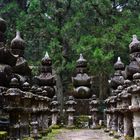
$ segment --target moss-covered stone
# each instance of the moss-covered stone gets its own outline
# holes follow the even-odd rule
[[[75,129],[76,128],[75,125],[71,125],[73,126],[68,126],[65,128],[70,129]]]
[[[134,140],[140,140],[140,136],[139,138],[135,138]]]
[[[127,140],[134,140],[133,137],[127,136],[125,136],[124,139]],[[139,140],[140,140],[140,139],[139,138]]]
[[[97,126],[92,127],[92,129],[101,129],[101,126],[99,125],[95,125]]]
[[[52,129],[60,129],[60,126],[58,125],[53,125],[49,127]]]
[[[22,139],[24,140],[35,140],[33,138],[29,137],[27,138]]]
[[[0,131],[0,139],[3,140],[7,138],[7,134],[9,134],[5,131]]]

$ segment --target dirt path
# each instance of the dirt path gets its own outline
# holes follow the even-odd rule
[[[113,140],[113,137],[112,139],[109,135],[108,137],[108,134],[104,133],[103,130],[95,130],[84,129],[80,130],[64,130],[59,134],[56,136],[56,140]]]

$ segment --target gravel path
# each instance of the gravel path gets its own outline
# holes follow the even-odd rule
[[[103,132],[103,130],[95,130],[85,129],[81,129],[79,130],[62,130],[62,132],[56,136],[56,140],[113,140],[109,135]]]

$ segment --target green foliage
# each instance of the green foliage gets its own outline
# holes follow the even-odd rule
[[[78,116],[75,121],[75,126],[78,128],[84,128],[84,124],[87,123],[89,123],[89,117],[86,115],[80,115],[82,116]]]
[[[108,52],[107,53],[103,52],[103,50],[99,48],[96,48],[94,52],[93,51],[93,56],[94,64],[97,66],[93,68],[97,69],[95,70],[99,72],[99,71],[102,72],[107,71],[107,73],[110,69],[109,64],[110,66],[110,61],[112,60],[113,56],[114,56],[112,51]],[[107,66],[109,67],[106,67]]]

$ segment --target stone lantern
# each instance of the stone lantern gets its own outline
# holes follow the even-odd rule
[[[36,112],[36,116],[38,124],[39,130],[42,131],[42,119],[43,105],[43,97],[41,96],[42,92],[42,88],[40,87],[39,86],[36,90],[36,97],[35,97],[37,105]]]
[[[42,91],[43,101],[43,106],[42,119],[42,133],[45,134],[46,134],[46,131],[49,126],[49,120],[50,110],[49,106],[50,102],[50,98],[49,98],[46,96],[47,92],[48,91],[44,90]]]
[[[5,95],[5,99],[10,103],[4,108],[9,114],[10,120],[10,138],[16,139],[20,139],[21,137],[21,131],[20,133],[21,127],[21,112],[22,110],[21,99],[23,95],[23,93],[19,88],[19,83],[18,79],[14,78],[12,78],[11,81],[10,86],[12,87],[8,89]]]
[[[38,126],[38,122],[36,121],[32,121],[34,122],[31,122],[32,129],[33,133],[32,131],[32,137],[35,139],[33,140],[38,140],[39,139]]]
[[[21,130],[21,132],[24,138],[25,137],[29,137],[30,135],[30,129],[31,113],[32,109],[31,106],[31,102],[33,95],[30,91],[30,84],[27,82],[25,82],[22,86],[23,91],[24,95],[21,100],[21,104],[23,105],[23,109],[22,109],[23,111],[21,113],[21,125],[23,126]]]
[[[69,96],[67,103],[66,101],[67,109],[66,111],[68,115],[68,127],[73,127],[74,125],[74,121],[73,123],[74,119],[74,113],[75,111],[74,106],[77,104],[74,100],[73,96]]]
[[[58,108],[59,104],[57,100],[57,98],[58,97],[54,96],[51,103],[50,102],[51,108],[52,117],[52,121],[51,125],[54,126],[52,125],[57,125],[58,115],[58,114],[60,111]]]
[[[118,120],[117,116],[118,118],[116,108],[117,100],[117,96],[111,96],[109,103],[110,101],[110,110],[112,115],[111,118],[111,134],[113,132],[117,132],[118,128],[118,123],[117,125],[118,121]]]
[[[118,95],[121,99],[122,101],[121,107],[121,111],[123,114],[123,119],[124,131],[123,133],[124,137],[129,137],[127,136],[132,137],[133,135],[133,131],[132,118],[132,114],[129,109],[129,105],[131,104],[131,94],[130,94],[128,89],[131,84],[131,81],[129,80],[125,80],[124,83],[124,88],[120,94]]]
[[[36,86],[32,86],[30,90],[31,93],[33,93],[33,95],[31,99],[31,122],[37,121],[37,116],[36,118],[37,114],[36,116],[37,112],[38,104],[36,97],[37,99],[36,91],[37,87]]]
[[[122,100],[119,95],[120,95],[120,94],[124,88],[121,84],[120,86],[118,86],[116,91],[117,95],[117,100],[116,98],[117,102],[116,109],[118,116],[118,130],[116,136],[117,137],[121,137],[122,136],[124,131],[123,122],[123,116],[124,118],[122,111],[121,113],[122,104]]]
[[[91,86],[91,77],[87,75],[89,74],[85,73],[87,72],[87,60],[83,58],[83,56],[84,55],[80,54],[80,58],[77,60],[76,73],[77,73],[75,77],[72,77],[72,81],[74,86],[74,89],[73,96],[78,99],[88,99],[92,96],[91,89],[90,90]]]
[[[92,114],[92,124],[91,128],[98,128],[99,124],[99,113],[98,115],[99,111],[98,109],[99,105],[99,102],[97,98],[96,99],[96,95],[92,95],[92,98],[89,104],[90,104],[90,111]]]
[[[134,139],[140,139],[140,73],[135,73],[133,76],[134,85],[131,87],[131,91],[132,97],[131,102],[131,106],[129,106],[130,111],[133,113],[133,119],[134,135]]]
[[[46,132],[47,127],[48,129],[48,120],[49,122],[48,118],[50,111],[49,106],[50,100],[51,99],[46,96],[47,91],[43,90],[41,89],[43,88],[37,88],[36,93],[38,95],[37,99],[38,103],[38,108],[37,119],[40,132],[44,135]]]
[[[110,104],[110,100],[111,96],[109,97],[104,101],[106,106],[106,109],[104,110],[106,114],[106,129],[103,131],[108,132],[111,130],[111,123],[110,125],[111,119],[111,114],[112,116],[111,111],[110,107],[111,108]]]

